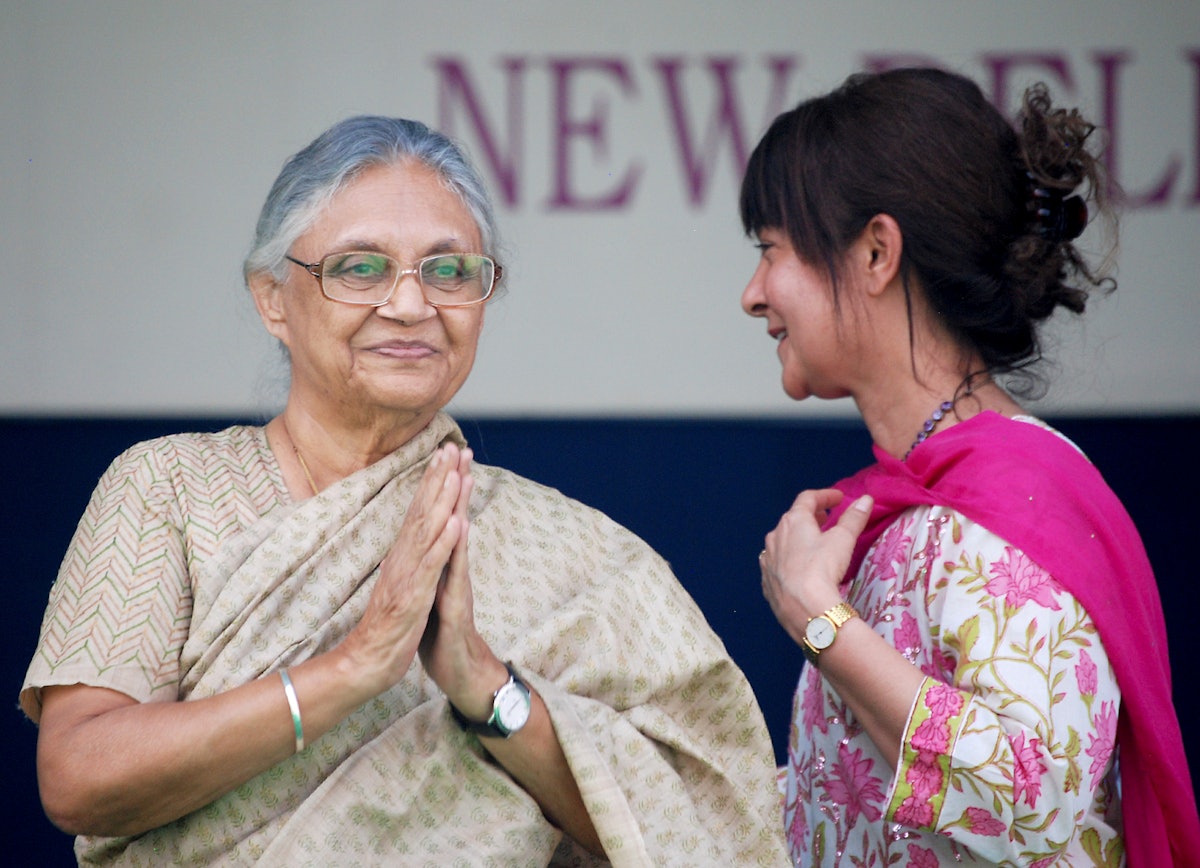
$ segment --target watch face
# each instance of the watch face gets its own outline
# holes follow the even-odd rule
[[[495,697],[494,706],[494,714],[499,726],[511,734],[522,728],[529,719],[531,703],[529,692],[520,685],[511,681],[502,687]]]
[[[830,646],[836,636],[836,629],[830,620],[823,615],[813,618],[807,625],[805,634],[808,641],[813,647],[819,650],[824,650]]]

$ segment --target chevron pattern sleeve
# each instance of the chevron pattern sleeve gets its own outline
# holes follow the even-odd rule
[[[50,594],[37,648],[21,693],[21,707],[35,723],[40,717],[40,688],[53,685],[84,684],[117,690],[141,702],[178,700],[180,650],[188,633],[192,607],[191,568],[214,551],[221,540],[253,520],[279,500],[260,429],[239,427],[215,434],[177,435],[137,444],[115,459],[101,478],[81,518]]]

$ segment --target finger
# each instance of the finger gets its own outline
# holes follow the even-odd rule
[[[838,489],[814,489],[801,492],[794,502],[791,511],[799,511],[816,516],[818,519],[822,519],[827,512],[838,505],[844,497],[844,493]]]
[[[870,517],[873,505],[873,499],[870,495],[864,494],[855,500],[842,514],[837,522],[837,526],[849,532],[856,538],[860,535],[865,528]]]
[[[451,556],[454,559],[466,560],[469,541],[470,521],[468,512],[471,492],[474,486],[474,480],[469,477],[464,482],[462,495],[455,509],[454,516],[459,529],[458,538]]]
[[[467,476],[470,472],[473,460],[473,451],[469,447],[465,447],[459,450],[457,468],[460,474]]]
[[[428,546],[442,532],[460,494],[462,480],[457,469],[458,459],[457,448],[451,446],[453,452],[444,447],[435,453],[423,476],[417,492],[406,513],[400,535],[409,539],[420,548]]]
[[[451,519],[458,532],[457,539],[450,554],[446,570],[438,590],[438,606],[455,605],[446,601],[447,594],[461,599],[466,594],[467,610],[470,611],[470,590],[468,553],[470,524],[467,510],[474,481],[469,475],[463,482],[461,495]]]
[[[758,560],[763,583],[770,581],[775,581],[777,577],[774,571],[771,551],[773,544],[770,535],[765,542],[766,547],[760,552]]]
[[[458,541],[450,554],[444,578],[438,589],[436,604],[444,619],[455,622],[471,616],[473,603],[469,573],[469,561],[465,542],[466,532],[464,526]]]
[[[460,481],[456,471],[441,477],[441,487],[436,491],[427,491],[427,501],[418,503],[414,500],[405,517],[397,538],[383,560],[381,566],[383,582],[415,580],[420,587],[436,585],[459,538],[462,522],[455,517],[454,508],[459,495]],[[435,471],[430,478],[435,481],[441,474]]]
[[[416,524],[427,513],[436,510],[438,502],[446,497],[447,481],[455,468],[446,452],[440,449],[432,456],[418,484],[417,489],[405,514],[405,522]]]
[[[474,483],[472,472],[473,453],[468,447],[460,452],[456,469],[460,480],[460,486],[457,500],[454,509],[455,513],[466,522],[468,515],[471,493]]]

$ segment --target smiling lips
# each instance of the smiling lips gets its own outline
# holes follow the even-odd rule
[[[411,360],[424,358],[435,354],[437,350],[429,344],[418,341],[402,341],[398,340],[384,342],[368,347],[368,351],[392,358]]]

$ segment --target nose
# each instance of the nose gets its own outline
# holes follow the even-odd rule
[[[397,283],[388,301],[375,309],[379,315],[408,324],[419,322],[436,315],[437,309],[426,300],[418,277],[419,271],[415,268],[403,270],[399,273]]]
[[[741,305],[744,312],[751,316],[758,317],[764,317],[767,313],[767,306],[764,288],[765,262],[760,261],[744,290],[741,297]]]

